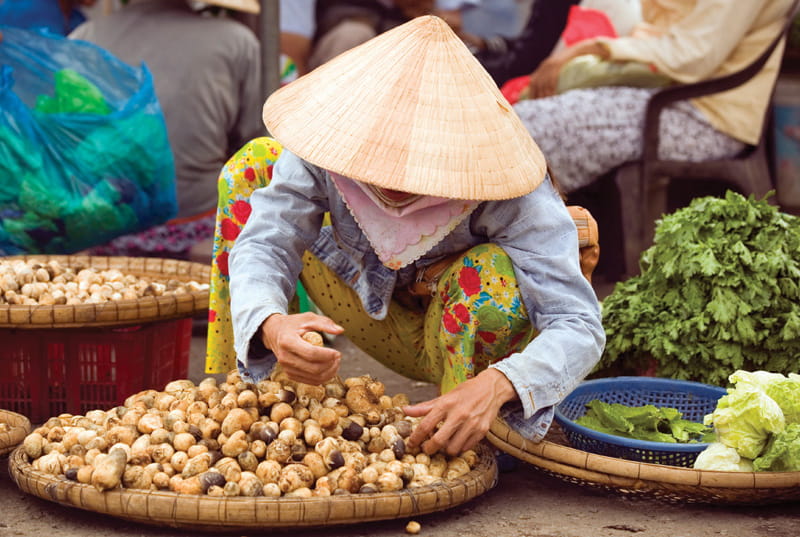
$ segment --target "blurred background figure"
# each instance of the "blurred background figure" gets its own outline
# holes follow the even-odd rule
[[[596,37],[601,34],[610,37],[629,34],[641,18],[640,0],[565,0],[556,2],[544,0],[536,0],[532,2],[519,2],[517,22],[522,21],[522,25],[516,32],[507,24],[503,26],[501,17],[495,23],[478,26],[483,32],[472,30],[471,17],[481,10],[467,10],[464,17],[464,31],[460,36],[473,50],[480,61],[500,86],[511,79],[532,73],[546,57],[554,51],[567,47],[585,38]]]
[[[309,68],[313,69],[337,55],[415,17],[431,13],[434,6],[434,0],[317,0],[315,16],[316,26],[313,47],[309,60]]]
[[[645,108],[654,90],[652,84],[697,82],[740,71],[761,54],[782,30],[792,0],[750,0],[732,3],[727,0],[641,0],[643,22],[628,36],[589,38],[549,55],[531,75],[526,98],[513,106],[530,133],[537,141],[562,189],[568,193],[590,185],[600,177],[626,162],[636,160],[641,153]],[[662,158],[687,161],[701,161],[732,157],[759,140],[764,116],[781,62],[782,48],[777,48],[759,73],[746,83],[731,90],[673,104],[661,113],[659,152]],[[631,69],[621,72],[614,83],[590,84],[618,70],[621,65]],[[564,85],[566,72],[582,76],[588,85]]]
[[[316,0],[280,0],[280,45],[282,56],[281,68],[282,74],[282,83],[287,83],[297,76],[301,76],[309,71],[309,59],[316,27],[315,14]],[[290,73],[293,65],[295,73]]]
[[[158,256],[210,262],[217,201],[217,178],[224,163],[245,141],[266,134],[260,116],[264,97],[261,93],[260,46],[255,34],[243,24],[227,16],[227,12],[199,12],[185,0],[130,0],[127,5],[108,15],[91,19],[71,33],[69,37],[95,43],[131,65],[146,64],[152,74],[156,92],[163,111],[174,156],[179,210],[176,219],[138,234],[119,237],[107,244],[91,249],[94,255]],[[205,4],[257,14],[259,8],[257,0],[210,0]]]
[[[508,38],[515,38],[520,34],[528,18],[534,0],[478,0],[471,6],[466,4],[462,9],[463,31],[481,36],[498,35]],[[439,0],[440,6],[443,0]]]
[[[32,30],[43,29],[55,34],[66,35],[87,19],[81,9],[95,4],[95,0],[1,0],[0,5],[0,24]]]

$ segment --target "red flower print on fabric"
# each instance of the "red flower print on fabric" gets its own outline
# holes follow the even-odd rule
[[[477,335],[486,342],[491,344],[495,342],[496,338],[497,337],[495,333],[491,332],[483,331],[479,331],[478,330]]]
[[[237,238],[240,233],[240,228],[233,220],[229,218],[224,218],[221,223],[221,234],[224,240],[233,241]]]
[[[215,322],[217,314],[215,310],[211,309],[209,309],[208,316],[208,322],[211,323]]]
[[[480,293],[480,278],[477,270],[472,267],[463,267],[460,271],[458,281],[465,295],[469,296]]]
[[[252,211],[252,207],[247,201],[241,200],[237,200],[232,204],[231,209],[234,216],[239,223],[244,224],[246,223]]]
[[[249,167],[245,169],[243,174],[246,180],[251,181],[251,182],[255,180],[256,176],[255,170],[251,167]]]
[[[222,252],[216,256],[216,263],[219,270],[222,275],[227,276],[229,275],[229,269],[228,264],[229,252]]]
[[[454,306],[453,311],[455,316],[464,324],[468,324],[470,320],[470,315],[468,310],[464,304],[459,303]]]
[[[446,330],[451,333],[456,334],[460,332],[460,325],[456,319],[451,313],[445,312],[442,318],[443,324]]]

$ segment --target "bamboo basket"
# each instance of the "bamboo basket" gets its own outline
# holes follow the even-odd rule
[[[544,441],[537,443],[527,440],[512,429],[499,417],[492,425],[486,439],[496,447],[534,466],[548,474],[571,483],[596,488],[630,497],[642,497],[653,498],[673,503],[705,503],[719,505],[762,505],[789,502],[800,500],[800,472],[732,472],[697,470],[689,468],[637,462],[589,453],[570,447],[559,427],[554,425]]]
[[[241,497],[221,498],[204,495],[189,495],[166,491],[148,491],[117,489],[101,492],[90,485],[82,484],[34,470],[20,447],[9,458],[9,474],[21,490],[43,499],[65,505],[141,523],[202,531],[235,531],[281,529],[349,524],[416,516],[447,509],[469,501],[494,487],[497,481],[497,468],[492,448],[482,444],[475,448],[480,461],[469,473],[458,479],[448,481],[443,484],[426,486],[394,492],[340,495],[305,499],[293,498]]]
[[[0,424],[5,424],[9,426],[10,430],[4,432],[0,430],[0,456],[3,456],[11,452],[17,445],[21,443],[31,430],[31,424],[28,418],[20,414],[6,410],[0,409]]]
[[[0,328],[27,329],[78,328],[129,325],[187,317],[208,311],[209,290],[180,294],[167,294],[155,297],[144,297],[133,300],[111,301],[99,304],[59,305],[0,305]],[[172,259],[154,258],[87,256],[80,255],[66,256],[27,255],[2,258],[7,259],[40,260],[44,262],[55,260],[65,266],[79,266],[92,267],[100,270],[117,269],[124,273],[160,281],[171,279],[208,283],[210,279],[210,265]]]

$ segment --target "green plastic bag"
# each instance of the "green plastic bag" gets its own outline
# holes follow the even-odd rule
[[[44,95],[39,95],[34,110],[41,113],[75,113],[105,115],[110,113],[111,109],[99,89],[84,77],[72,69],[61,69],[54,74],[54,96]]]
[[[93,44],[45,33],[0,26],[4,38],[0,42],[0,256],[29,253],[68,254],[107,242],[119,236],[138,232],[166,222],[176,214],[177,208],[174,162],[163,115],[154,90],[152,78],[146,67],[133,68]]]

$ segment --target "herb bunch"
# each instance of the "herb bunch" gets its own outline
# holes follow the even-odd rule
[[[796,371],[800,353],[800,219],[781,212],[764,199],[758,200],[729,191],[724,198],[705,197],[696,199],[688,206],[662,218],[657,225],[653,245],[641,255],[641,274],[619,283],[603,303],[607,344],[599,369],[642,371],[655,365],[657,376],[724,385],[732,371],[743,369],[787,373]]]

